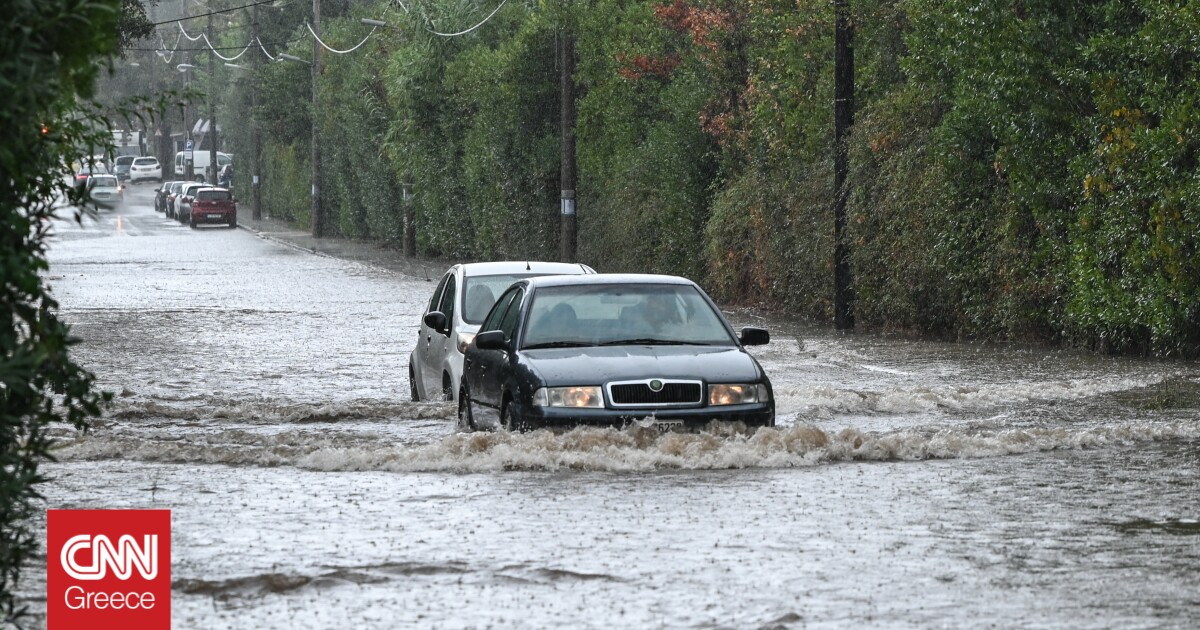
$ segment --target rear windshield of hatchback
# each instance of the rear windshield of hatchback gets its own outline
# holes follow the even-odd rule
[[[198,192],[196,196],[197,200],[208,201],[226,201],[231,199],[229,191],[221,190],[203,190]]]
[[[138,158],[133,160],[133,164],[138,166],[155,165],[157,164],[157,158]]]

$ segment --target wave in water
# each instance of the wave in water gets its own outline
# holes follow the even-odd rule
[[[510,470],[552,470],[631,471],[801,467],[841,461],[913,461],[937,459],[990,457],[1065,449],[1087,449],[1167,440],[1200,439],[1200,422],[1192,421],[1169,423],[1129,422],[1089,428],[1030,428],[991,430],[956,427],[916,429],[874,433],[855,429],[827,430],[809,424],[759,430],[752,434],[659,434],[654,430],[635,426],[624,430],[581,428],[563,433],[541,431],[521,435],[506,432],[457,434],[422,444],[397,444],[379,436],[332,436],[317,432],[266,434],[250,432],[224,432],[202,438],[192,436],[164,439],[124,434],[95,434],[66,441],[56,453],[61,461],[122,459],[175,463],[200,463],[239,466],[290,466],[317,471],[488,472]]]

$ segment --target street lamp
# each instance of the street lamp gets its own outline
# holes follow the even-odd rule
[[[306,64],[311,65],[311,62],[295,56],[285,53],[279,53],[278,56],[279,59],[303,63]]]

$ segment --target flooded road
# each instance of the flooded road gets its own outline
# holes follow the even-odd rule
[[[591,429],[562,434],[456,434],[449,404],[407,402],[407,357],[434,283],[377,266],[312,254],[244,230],[188,229],[152,211],[148,186],[137,186],[127,207],[79,227],[62,222],[50,252],[50,283],[81,343],[75,355],[117,398],[89,436],[61,430],[60,463],[45,468],[55,480],[43,488],[51,508],[170,508],[173,521],[173,620],[177,628],[612,627],[1195,627],[1200,618],[1200,364],[1102,357],[1038,348],[901,341],[770,320],[751,312],[728,312],[734,325],[766,324],[774,342],[753,350],[774,382],[780,427],[750,436],[674,435]],[[31,571],[28,589],[36,607],[42,577]]]

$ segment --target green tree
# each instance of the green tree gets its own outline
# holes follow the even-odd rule
[[[85,428],[88,418],[98,415],[107,395],[93,391],[94,377],[70,359],[69,349],[75,340],[57,314],[57,306],[43,275],[48,267],[45,252],[51,221],[63,200],[80,203],[79,193],[69,184],[69,166],[80,157],[109,142],[88,105],[94,82],[105,58],[117,52],[120,0],[42,0],[8,3],[0,31],[0,89],[6,96],[0,111],[0,126],[7,135],[0,147],[0,409],[0,619],[16,624],[24,612],[13,593],[21,572],[36,550],[36,533],[29,528],[38,507],[39,464],[51,457],[51,441],[46,433],[47,424],[63,421]]]

